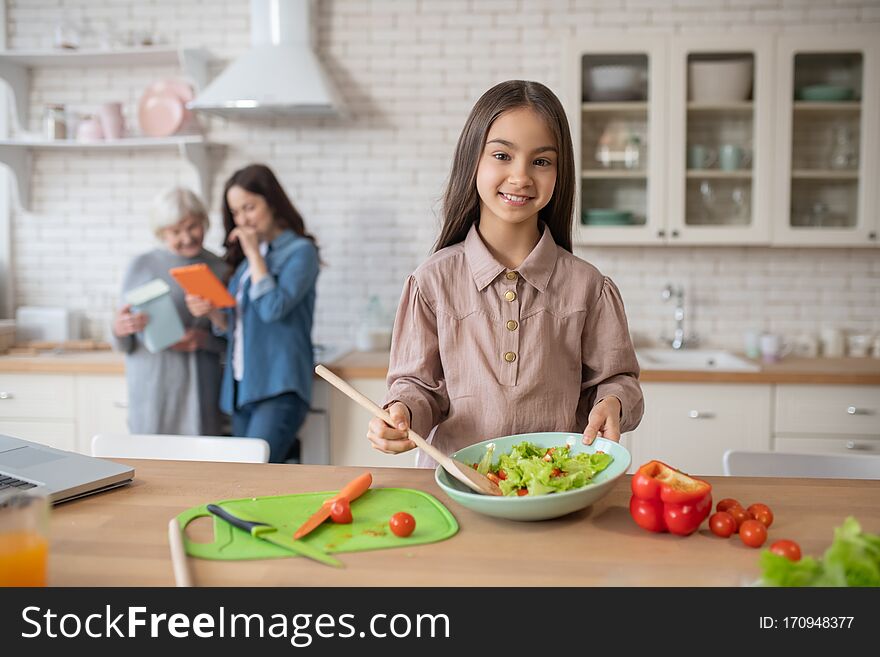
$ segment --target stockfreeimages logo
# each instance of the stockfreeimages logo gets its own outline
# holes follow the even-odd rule
[[[435,639],[451,637],[450,619],[446,614],[372,614],[364,629],[357,630],[355,614],[321,614],[301,613],[297,614],[227,613],[225,607],[220,607],[215,614],[154,613],[142,606],[131,606],[117,613],[107,604],[103,611],[83,616],[75,613],[61,613],[35,606],[24,607],[21,617],[26,627],[21,633],[22,638],[72,639],[81,637],[98,638],[167,638],[182,639],[263,638],[286,639],[295,647],[308,647],[316,637],[326,639],[366,638],[392,639],[417,638]]]

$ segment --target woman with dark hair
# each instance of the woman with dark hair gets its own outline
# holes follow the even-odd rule
[[[297,432],[305,419],[311,399],[313,375],[313,351],[311,339],[319,262],[318,250],[314,238],[306,232],[303,219],[286,194],[271,169],[263,165],[253,164],[235,172],[224,185],[223,204],[228,263],[235,270],[227,288],[236,300],[235,308],[219,309],[202,297],[186,295],[187,306],[193,315],[210,317],[216,334],[227,336],[227,365],[221,386],[220,408],[231,415],[234,436],[263,438],[270,444],[270,462],[283,462],[293,455]]]
[[[644,404],[638,381],[639,368],[627,326],[623,304],[616,286],[593,266],[572,254],[572,218],[576,188],[573,152],[566,114],[558,98],[541,83],[515,80],[493,86],[475,104],[458,141],[443,204],[444,224],[433,255],[406,280],[393,331],[386,402],[393,426],[376,417],[369,423],[368,438],[378,450],[395,454],[415,448],[408,438],[409,426],[447,454],[487,438],[522,433],[552,431],[583,433],[583,441],[590,444],[599,435],[615,441],[639,424]],[[420,452],[418,464],[431,465],[431,459]]]

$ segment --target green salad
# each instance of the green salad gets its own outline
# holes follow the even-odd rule
[[[861,586],[880,587],[880,535],[863,532],[855,518],[849,516],[841,526],[835,529],[833,543],[818,560],[808,556],[798,561],[793,561],[766,550],[761,554],[762,579],[761,583],[766,586],[805,587],[846,587]]]
[[[590,483],[594,475],[607,468],[614,458],[604,452],[572,454],[569,445],[548,448],[540,447],[528,442],[522,442],[513,446],[510,453],[501,455],[497,464],[493,464],[494,444],[490,444],[479,463],[473,464],[474,468],[497,483],[505,496],[518,495],[542,495],[579,488]]]

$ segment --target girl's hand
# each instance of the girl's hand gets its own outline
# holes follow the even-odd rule
[[[408,439],[409,419],[409,410],[406,405],[400,402],[395,402],[387,409],[396,427],[389,426],[385,421],[378,417],[374,417],[370,422],[367,437],[372,444],[373,448],[384,453],[393,454],[405,452],[415,448],[415,444]]]
[[[185,297],[185,301],[188,311],[195,317],[202,317],[208,315],[214,308],[213,304],[209,300],[197,295],[186,294]]]
[[[184,337],[178,343],[174,344],[171,348],[176,351],[185,352],[193,352],[202,348],[206,342],[209,333],[201,329],[191,328],[186,330]]]
[[[620,438],[621,401],[616,397],[611,396],[605,398],[595,405],[590,413],[587,427],[583,433],[583,442],[588,445],[592,444],[597,435],[612,441],[619,442]]]
[[[125,304],[117,313],[114,319],[113,328],[114,335],[118,337],[125,337],[144,330],[148,322],[148,316],[143,313],[131,313],[131,304]]]
[[[229,242],[233,243],[237,241],[240,245],[245,256],[248,260],[252,260],[255,256],[259,256],[259,241],[256,230],[247,226],[239,226],[232,231],[229,236]]]

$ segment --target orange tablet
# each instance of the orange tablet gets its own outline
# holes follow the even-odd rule
[[[235,300],[222,283],[206,264],[197,264],[169,269],[169,272],[183,289],[189,294],[200,296],[212,302],[215,307],[222,308],[235,306]]]

